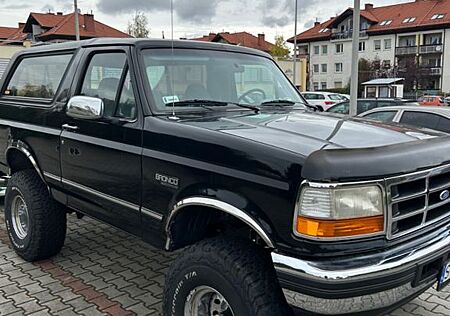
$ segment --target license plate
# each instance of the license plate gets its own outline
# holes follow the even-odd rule
[[[443,268],[440,276],[439,279],[437,290],[439,291],[441,290],[448,285],[449,285],[450,281],[450,261],[446,263]]]

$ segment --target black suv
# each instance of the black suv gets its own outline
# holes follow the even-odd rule
[[[67,214],[87,215],[131,233],[156,246],[171,251],[183,248],[167,275],[163,311],[165,315],[289,315],[294,310],[306,314],[380,314],[410,300],[437,282],[442,289],[448,282],[450,271],[450,136],[365,120],[335,117],[318,113],[308,105],[270,57],[264,53],[235,46],[185,41],[99,39],[38,47],[19,52],[12,61],[0,86],[0,166],[4,176],[10,176],[5,201],[5,218],[13,248],[28,262],[56,255],[64,244]]]

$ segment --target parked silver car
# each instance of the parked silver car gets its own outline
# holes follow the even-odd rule
[[[390,106],[392,107],[376,108],[358,115],[362,117],[384,122],[395,122],[416,127],[427,128],[440,131],[447,133],[450,133],[450,108],[429,106]]]

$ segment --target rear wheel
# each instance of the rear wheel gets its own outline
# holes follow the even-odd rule
[[[33,261],[46,259],[58,253],[63,246],[66,234],[66,213],[60,204],[53,200],[49,193],[47,188],[41,179],[34,170],[24,170],[16,173],[12,175],[8,183],[5,200],[5,219],[8,232],[12,245],[17,254],[27,261]]]
[[[258,247],[249,241],[237,239],[215,238],[217,239],[206,240],[185,249],[170,268],[166,280],[163,311],[165,316],[209,316],[213,315],[234,316],[265,316],[290,315],[291,311],[284,298],[273,267],[265,250]]]

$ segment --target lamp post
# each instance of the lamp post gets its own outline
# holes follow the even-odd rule
[[[360,27],[360,0],[354,0],[353,19],[352,49],[351,78],[350,104],[349,112],[350,116],[357,116],[357,109],[358,87],[358,76],[359,54],[359,49]]]
[[[293,67],[293,83],[296,87],[297,71],[297,37],[298,17],[298,0],[295,0],[295,14],[294,39],[294,48]]]
[[[75,29],[76,40],[79,41],[80,39],[79,23],[79,19],[78,10],[77,0],[74,0],[74,5]]]

